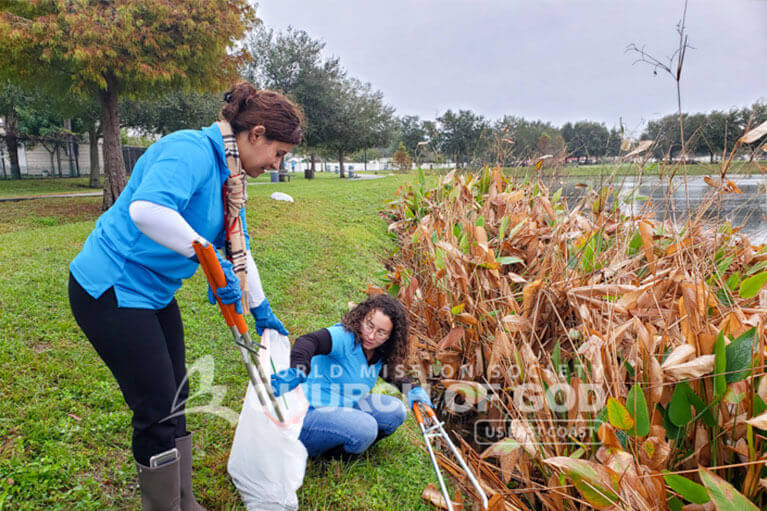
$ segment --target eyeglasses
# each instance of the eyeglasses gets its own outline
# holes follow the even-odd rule
[[[366,318],[362,321],[362,326],[376,338],[380,340],[387,339],[390,335],[392,331],[388,331],[380,329],[376,329],[375,326],[370,319]]]

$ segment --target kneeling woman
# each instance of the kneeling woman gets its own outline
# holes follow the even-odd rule
[[[407,353],[408,331],[407,313],[399,301],[387,294],[379,294],[366,300],[347,313],[341,323],[297,338],[291,351],[290,368],[272,376],[272,385],[277,396],[302,384],[310,405],[299,437],[307,449],[309,456],[316,456],[326,452],[360,454],[379,439],[392,434],[406,419],[406,409],[400,400],[392,396],[370,393],[380,374],[387,381],[407,391],[410,408],[416,400],[431,404],[425,391],[420,387],[414,387],[402,371]]]

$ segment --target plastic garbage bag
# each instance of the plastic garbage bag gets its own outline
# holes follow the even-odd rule
[[[275,200],[284,201],[288,202],[293,203],[295,202],[293,198],[289,195],[283,192],[273,192],[270,196],[271,199]]]
[[[263,408],[251,382],[248,387],[233,442],[228,462],[228,472],[237,488],[247,511],[298,510],[298,502],[296,493],[303,481],[308,452],[298,438],[309,404],[300,386],[277,399],[284,415],[285,423],[280,423],[274,413],[271,403]],[[288,338],[268,328],[260,340],[266,348],[259,350],[259,357],[268,381],[275,368],[277,372],[289,367],[290,345]],[[262,388],[262,395],[267,396]]]

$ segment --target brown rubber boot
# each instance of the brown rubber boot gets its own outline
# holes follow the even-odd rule
[[[147,511],[180,511],[180,491],[179,460],[177,459],[159,467],[153,468],[147,467],[136,462],[139,484],[141,492],[142,510]]]
[[[198,503],[194,496],[192,488],[192,454],[193,446],[192,437],[191,433],[183,437],[176,438],[176,447],[179,453],[180,471],[180,485],[181,511],[205,511],[205,508]]]

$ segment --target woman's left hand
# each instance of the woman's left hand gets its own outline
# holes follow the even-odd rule
[[[215,304],[217,295],[222,304],[234,304],[238,313],[242,315],[242,293],[239,279],[234,271],[232,263],[222,257],[218,251],[216,251],[219,262],[226,278],[226,286],[218,288],[215,295],[209,285],[208,288],[208,298],[211,304]]]

